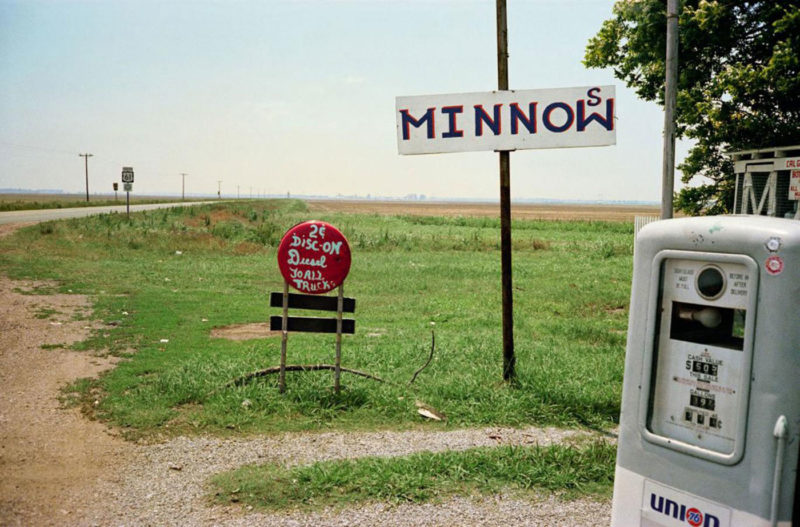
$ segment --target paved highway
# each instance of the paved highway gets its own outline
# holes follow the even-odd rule
[[[126,205],[119,205],[117,206],[81,207],[73,208],[51,209],[24,210],[18,211],[0,212],[0,224],[17,223],[30,223],[79,217],[115,212],[124,214],[126,211]],[[219,201],[184,202],[130,205],[131,212],[202,204],[218,202]]]

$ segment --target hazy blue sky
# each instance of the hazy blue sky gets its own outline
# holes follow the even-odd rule
[[[59,188],[76,193],[84,190],[84,165],[78,153],[89,152],[90,192],[109,192],[123,165],[135,167],[135,193],[181,193],[181,172],[186,172],[187,193],[215,193],[220,179],[224,195],[270,193],[403,196],[414,193],[428,196],[496,199],[498,192],[497,154],[487,152],[410,156],[397,155],[394,107],[395,96],[496,90],[495,1],[446,0],[278,1],[0,1],[0,187]],[[660,200],[662,111],[657,105],[640,101],[607,70],[586,70],[581,63],[586,43],[611,13],[612,0],[508,0],[510,80],[512,90],[614,84],[617,88],[617,145],[610,147],[521,151],[511,155],[513,199]]]

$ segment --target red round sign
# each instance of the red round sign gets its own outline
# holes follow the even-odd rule
[[[329,291],[341,285],[349,271],[351,263],[351,252],[347,241],[343,234],[332,225],[325,222],[312,220],[298,224],[287,231],[280,243],[277,254],[279,268],[285,280],[301,293],[321,294]]]

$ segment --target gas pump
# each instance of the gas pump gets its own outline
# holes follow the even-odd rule
[[[669,220],[648,224],[638,234],[634,259],[634,270],[612,516],[612,527],[729,527],[800,526],[797,477],[800,430],[800,221],[756,216],[719,216]]]

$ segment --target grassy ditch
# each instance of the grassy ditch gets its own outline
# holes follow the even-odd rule
[[[454,495],[495,494],[499,492],[554,491],[567,498],[589,495],[604,497],[609,495],[613,484],[615,448],[600,441],[581,448],[572,446],[496,447],[437,453],[423,452],[404,457],[328,461],[288,468],[274,464],[243,467],[234,471],[214,476],[211,481],[215,501],[222,503],[239,503],[267,510],[302,509],[317,509],[365,502],[414,503],[438,501]]]
[[[105,196],[94,196],[89,202],[79,195],[48,194],[0,194],[0,212],[27,210],[55,209],[83,207],[114,206],[125,205],[126,201],[124,192],[121,197],[113,198]],[[169,203],[179,201],[179,198],[130,197],[130,204]]]
[[[0,240],[0,269],[15,278],[57,280],[59,290],[92,295],[96,315],[107,325],[76,348],[108,351],[128,358],[97,381],[74,384],[74,397],[100,403],[83,405],[98,417],[119,427],[132,438],[189,433],[219,434],[278,432],[292,430],[423,426],[414,402],[421,401],[447,415],[447,422],[423,425],[437,427],[552,425],[611,427],[618,416],[631,267],[632,225],[619,223],[551,221],[516,221],[513,226],[515,326],[518,383],[502,384],[499,235],[498,220],[483,218],[450,218],[308,213],[305,203],[287,200],[259,200],[143,212],[130,215],[110,214],[35,225]],[[314,218],[332,222],[348,237],[354,255],[344,294],[357,298],[356,335],[344,337],[342,366],[368,372],[392,382],[383,384],[345,374],[343,393],[334,396],[330,371],[289,373],[286,394],[278,394],[276,376],[257,379],[241,386],[223,387],[232,379],[279,363],[280,338],[234,341],[211,337],[212,327],[263,322],[278,311],[268,307],[268,293],[283,289],[274,252],[282,234],[297,222]],[[291,364],[333,363],[334,336],[291,334],[287,361]],[[435,358],[410,387],[406,383],[428,357],[432,329],[436,336]]]

